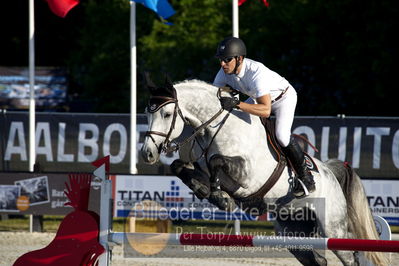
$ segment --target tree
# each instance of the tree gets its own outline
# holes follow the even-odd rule
[[[217,44],[223,36],[231,35],[231,28],[230,5],[228,1],[209,0],[205,1],[182,0],[172,2],[173,6],[179,12],[171,18],[172,26],[167,25],[157,18],[155,14],[141,5],[137,5],[137,41],[138,73],[151,72],[158,83],[163,82],[165,73],[169,75],[176,81],[192,78],[196,78],[211,81],[219,66],[214,56]],[[129,4],[124,0],[110,0],[99,4],[94,1],[89,1],[86,5],[86,21],[81,33],[79,42],[81,47],[74,54],[70,63],[76,87],[78,92],[85,98],[96,98],[96,111],[105,112],[128,112],[129,108],[130,81],[129,76],[130,71],[129,28]],[[138,93],[139,111],[143,112],[148,94],[146,89],[139,76]]]
[[[398,116],[392,109],[397,99],[388,97],[396,87],[396,63],[398,59],[398,40],[394,38],[398,24],[398,4],[394,1],[384,0],[356,1],[338,0],[334,1],[314,0],[270,0],[270,7],[266,8],[260,1],[251,0],[240,6],[240,34],[248,48],[248,57],[260,61],[286,78],[297,89],[299,100],[296,115],[335,115],[342,112],[348,115],[365,115]],[[70,69],[71,81],[70,92],[97,104],[89,111],[104,112],[129,112],[130,76],[129,23],[129,0],[105,0],[100,2],[89,0],[82,2],[70,12],[65,20],[55,17],[43,1],[37,1],[37,66],[51,65],[66,66]],[[211,82],[219,67],[214,55],[218,42],[232,33],[230,0],[169,0],[177,12],[170,19],[172,26],[165,25],[154,12],[137,4],[137,50],[139,74],[145,71],[151,72],[156,82],[162,83],[166,72],[174,81],[195,78]],[[25,21],[25,27],[7,27],[3,34],[6,38],[0,44],[2,53],[0,65],[27,65],[27,12],[19,10],[15,13],[3,11],[4,26],[9,21]],[[139,112],[143,112],[148,98],[147,91],[139,76],[138,86]],[[13,1],[7,1],[1,11],[19,9]]]
[[[140,38],[138,48],[140,61],[139,70],[144,71],[148,71],[153,74],[158,82],[162,84],[165,74],[168,74],[174,81],[178,81],[195,78],[210,82],[212,82],[217,70],[219,66],[218,62],[214,56],[216,51],[216,46],[219,41],[226,36],[231,35],[231,4],[229,1],[211,0],[200,1],[190,0],[182,0],[180,1],[172,1],[173,6],[178,11],[171,19],[174,25],[170,26],[166,25],[160,20],[154,20],[150,34]],[[143,91],[143,86],[139,88]]]
[[[76,49],[68,61],[70,69],[72,81],[72,91],[79,94],[80,98],[84,99],[94,105],[94,111],[99,112],[128,112],[130,95],[129,84],[130,67],[129,32],[129,2],[124,0],[108,0],[100,2],[91,0],[83,4],[85,9],[85,21],[78,38],[80,47]]]

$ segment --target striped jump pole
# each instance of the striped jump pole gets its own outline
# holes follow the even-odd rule
[[[243,235],[205,234],[197,234],[185,233],[179,234],[157,233],[127,233],[115,232],[110,234],[109,241],[116,244],[123,244],[124,241],[130,239],[137,239],[150,245],[152,244],[156,245],[164,241],[169,245],[191,245],[214,246],[237,246],[252,247],[265,246],[292,249],[307,250],[319,249],[320,250],[336,250],[359,251],[384,252],[399,252],[399,241],[385,240],[342,239],[330,238],[289,237],[279,236],[253,236]]]

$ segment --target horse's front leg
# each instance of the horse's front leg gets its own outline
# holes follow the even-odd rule
[[[236,175],[237,167],[239,168],[242,163],[243,158],[239,157],[228,157],[220,155],[213,155],[209,162],[210,174],[211,172],[210,181],[210,187],[211,191],[209,201],[214,204],[221,209],[230,211],[234,210],[235,206],[235,202],[233,198],[225,191],[220,188],[225,187],[230,191],[234,190],[231,183],[234,183],[232,177]],[[226,181],[231,181],[229,185]]]
[[[197,163],[185,162],[183,160],[177,159],[170,166],[171,172],[182,180],[184,184],[188,186],[199,199],[209,198],[210,194],[210,179],[208,175],[203,171],[201,169]]]
[[[210,158],[209,165],[210,176],[205,172],[201,168],[197,163],[188,163],[179,159],[174,161],[170,166],[172,173],[181,179],[194,193],[199,199],[205,198],[222,210],[234,210],[235,206],[235,202],[234,201],[225,190],[233,192],[239,188],[239,184],[232,178],[238,175],[243,166],[243,159],[240,157],[228,157],[219,155],[215,155]]]

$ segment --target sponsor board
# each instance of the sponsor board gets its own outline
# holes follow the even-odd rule
[[[64,204],[68,202],[68,200],[64,192],[66,183],[68,179],[68,174],[58,174],[50,173],[46,174],[24,173],[0,173],[0,213],[45,215],[67,215],[73,208]],[[89,209],[94,211],[99,212],[100,195],[100,191],[93,188],[90,194],[90,200]]]
[[[368,202],[373,215],[378,215],[384,217],[390,225],[394,225],[399,226],[399,180],[362,180],[367,196]]]
[[[256,216],[249,214],[243,212],[238,208],[232,212],[225,212],[220,210],[206,200],[199,200],[187,186],[178,178],[174,176],[117,175],[115,179],[114,192],[114,217],[122,217],[135,216],[136,218],[149,217],[162,219],[183,220],[194,220],[198,219],[205,220],[233,220],[237,219],[244,220],[257,220]]]
[[[163,219],[179,219],[186,220],[193,219],[216,220],[258,220],[259,216],[243,213],[241,209],[233,213],[228,213],[218,210],[217,207],[204,200],[199,200],[187,186],[178,178],[174,176],[128,175],[116,175],[114,187],[114,217],[126,217],[130,216],[143,217],[155,217]],[[362,180],[366,192],[369,205],[373,215],[379,215],[386,219],[390,225],[399,225],[399,180]],[[270,214],[267,219],[272,220]],[[265,217],[261,215],[261,220]]]
[[[91,167],[89,163],[110,154],[111,172],[122,174],[129,174],[130,162],[130,116],[126,114],[87,114],[65,113],[36,113],[36,161],[48,172],[91,172]],[[343,119],[335,117],[296,117],[291,131],[306,138],[317,148],[318,153],[305,143],[304,147],[308,154],[323,161],[334,158],[349,162],[356,171],[362,178],[385,179],[399,177],[399,118],[359,117],[347,117]],[[29,117],[27,112],[0,112],[0,156],[1,160],[0,171],[20,172],[28,170],[28,143]],[[140,113],[137,117],[137,142],[135,155],[139,174],[152,175],[170,175],[169,165],[178,157],[178,153],[162,154],[159,162],[153,165],[145,164],[138,154],[145,138],[145,133],[148,129],[146,117]],[[185,138],[191,134],[191,129],[187,127],[180,138]]]

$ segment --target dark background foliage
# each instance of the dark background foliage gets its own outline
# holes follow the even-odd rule
[[[332,1],[318,0],[270,0],[270,7],[266,8],[260,0],[248,0],[240,9],[240,37],[247,43],[248,57],[262,62],[288,79],[298,91],[299,99],[296,115],[334,115],[339,114],[369,116],[398,116],[399,112],[395,109],[397,84],[398,39],[396,32],[398,28],[398,2],[391,0],[336,0]],[[130,109],[130,83],[129,0],[84,0],[63,19],[57,17],[49,10],[45,1],[36,0],[36,66],[63,66],[69,70],[71,106],[77,106],[76,110],[99,112],[128,113]],[[157,82],[163,82],[164,74],[168,73],[174,81],[195,78],[211,82],[219,67],[214,55],[217,44],[221,39],[232,34],[231,15],[231,0],[169,0],[177,13],[169,20],[174,26],[166,25],[151,11],[137,4],[137,39],[138,73],[149,70]],[[0,66],[28,66],[28,0],[3,1],[0,11],[1,35],[0,50]],[[138,81],[138,111],[142,112],[148,96],[140,75]]]

